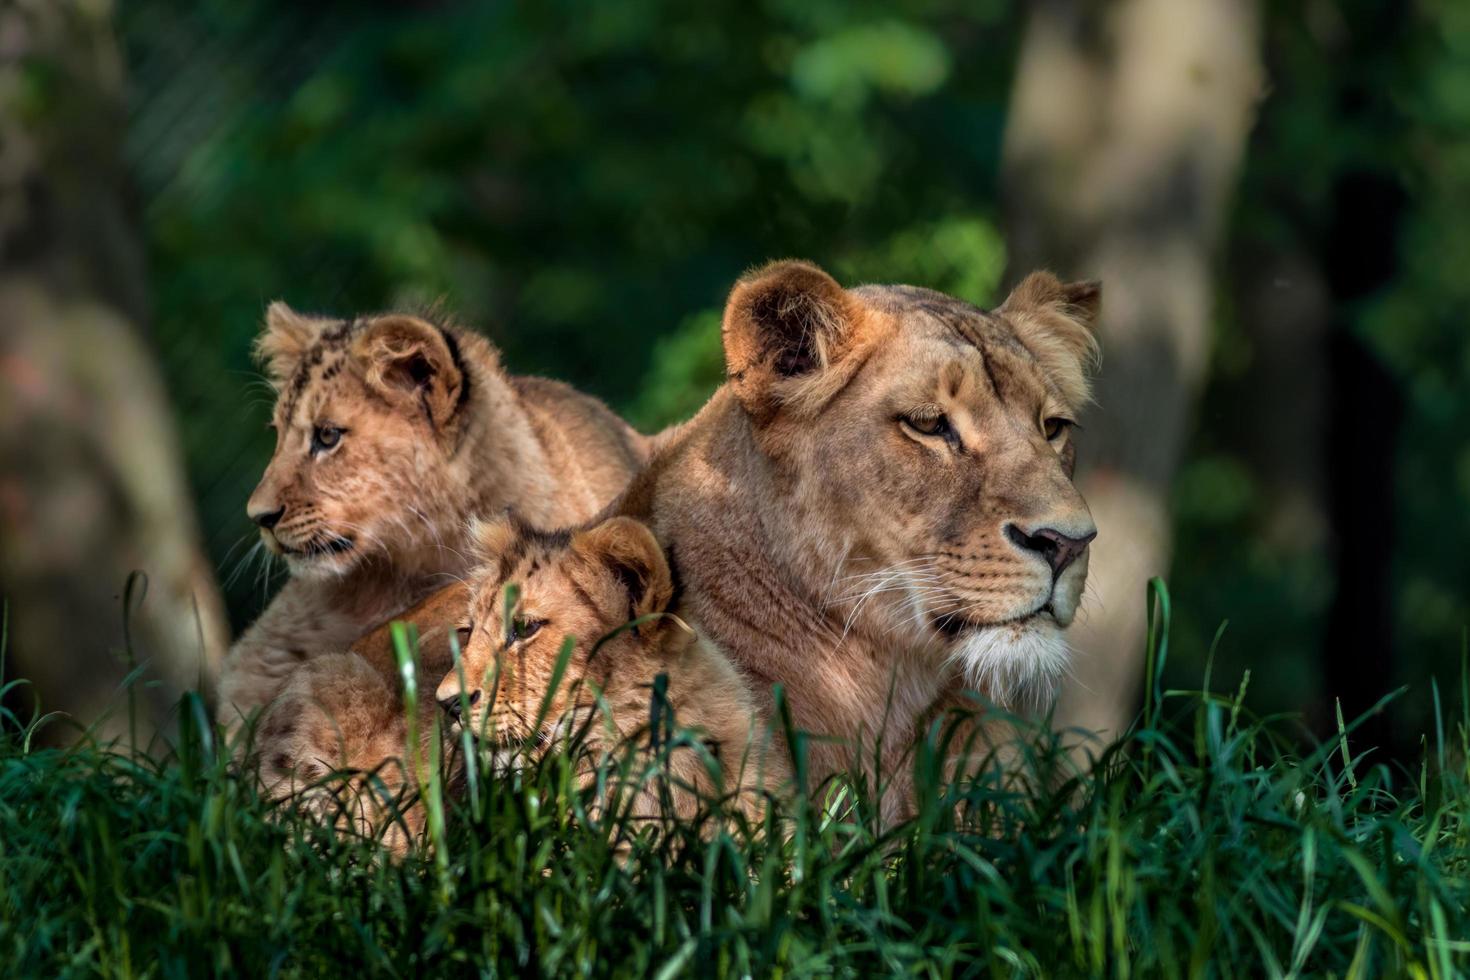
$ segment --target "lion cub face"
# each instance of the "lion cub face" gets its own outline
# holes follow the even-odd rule
[[[450,523],[454,486],[446,468],[467,382],[452,336],[424,320],[399,314],[342,322],[306,317],[277,302],[271,306],[256,349],[278,394],[272,422],[278,439],[271,462],[246,507],[269,549],[285,556],[293,574],[338,574],[373,556],[396,565],[411,565],[411,554],[437,540],[435,529]]]
[[[1063,284],[1048,274],[1031,275],[999,308],[988,312],[942,294],[907,286],[866,286],[848,291],[811,264],[785,261],[763,269],[735,286],[724,318],[725,346],[731,385],[753,423],[754,437],[790,485],[804,523],[816,527],[812,547],[827,551],[840,565],[830,601],[850,629],[864,623],[872,636],[913,639],[964,667],[971,681],[1001,699],[1062,672],[1066,650],[1061,634],[1074,618],[1086,579],[1088,545],[1097,532],[1087,507],[1072,482],[1075,419],[1088,397],[1085,368],[1096,351],[1091,329],[1100,294],[1096,283]]]
[[[457,728],[463,724],[479,737],[501,745],[548,742],[554,733],[596,703],[593,685],[605,691],[622,680],[646,682],[658,672],[647,649],[659,627],[656,623],[608,635],[639,617],[665,610],[672,595],[670,573],[661,548],[649,530],[636,520],[618,517],[578,532],[542,533],[511,519],[474,526],[471,537],[481,565],[470,577],[472,591],[467,620],[460,628],[464,688],[458,670],[448,672],[435,694]],[[542,714],[558,661],[569,638],[573,645],[566,671]],[[506,608],[508,586],[513,603]]]

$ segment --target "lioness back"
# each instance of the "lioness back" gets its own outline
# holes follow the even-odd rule
[[[625,488],[632,475],[648,459],[649,439],[640,434],[598,399],[559,381],[533,376],[512,376],[510,382],[527,411],[531,425],[545,449],[551,469],[565,478],[575,474],[577,491],[586,498],[589,517]]]

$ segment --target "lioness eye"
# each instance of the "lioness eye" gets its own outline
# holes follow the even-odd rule
[[[1051,417],[1044,420],[1043,425],[1043,432],[1047,441],[1055,441],[1067,432],[1075,424],[1072,420],[1062,417]]]
[[[946,436],[950,431],[950,426],[946,416],[942,413],[929,416],[906,416],[903,421],[913,430],[923,435],[930,436]]]
[[[339,443],[344,430],[338,427],[329,425],[316,426],[313,432],[311,452],[316,453],[332,449]]]
[[[473,623],[460,626],[456,628],[456,632],[459,644],[462,650],[468,645],[473,631]]]

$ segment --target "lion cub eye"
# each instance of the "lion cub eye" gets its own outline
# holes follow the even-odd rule
[[[510,638],[511,643],[528,639],[535,635],[545,624],[545,620],[531,620],[518,617],[512,620]]]
[[[339,427],[330,425],[320,425],[313,430],[311,450],[314,453],[319,453],[333,448],[338,445],[345,430]]]
[[[934,415],[914,416],[903,416],[902,423],[917,433],[925,436],[936,437],[947,437],[952,430],[945,414],[939,413]]]
[[[1072,420],[1062,417],[1049,417],[1044,420],[1042,428],[1044,436],[1050,442],[1055,441],[1068,432],[1075,424]]]

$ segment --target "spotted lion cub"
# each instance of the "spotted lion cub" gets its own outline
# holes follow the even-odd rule
[[[678,819],[694,817],[701,799],[720,797],[751,818],[759,818],[766,791],[782,791],[791,779],[783,748],[774,744],[744,679],[716,647],[666,611],[673,594],[670,569],[660,546],[646,525],[618,516],[583,530],[553,533],[538,532],[513,518],[477,526],[471,533],[482,564],[472,575],[468,619],[460,629],[463,669],[449,672],[436,692],[456,731],[465,725],[479,738],[500,745],[548,746],[558,734],[585,728],[587,745],[594,753],[628,743],[648,746],[656,677],[667,677],[666,700],[679,724],[701,734],[709,756],[692,749],[674,751],[669,763],[667,788]],[[633,805],[634,816],[660,815],[659,786],[644,785]],[[547,699],[567,639],[573,644],[565,674]]]

